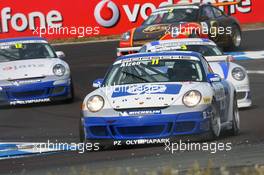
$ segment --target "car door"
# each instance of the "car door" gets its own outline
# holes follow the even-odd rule
[[[221,122],[226,122],[228,119],[229,105],[230,100],[229,96],[230,96],[228,83],[224,80],[219,81],[221,82],[212,82],[211,85],[215,93],[215,101],[219,110],[220,115],[221,119]],[[209,64],[205,59],[204,63],[207,74],[212,73],[214,73]]]

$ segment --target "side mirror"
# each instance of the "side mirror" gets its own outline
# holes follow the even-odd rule
[[[62,51],[56,51],[56,54],[58,58],[62,58],[61,59],[66,57],[65,53]]]
[[[102,86],[104,79],[95,79],[97,80],[93,81],[93,86],[94,88],[98,88]]]
[[[222,79],[221,79],[220,75],[212,73],[211,73],[207,75],[207,78],[208,82],[212,83],[215,82],[221,82]]]

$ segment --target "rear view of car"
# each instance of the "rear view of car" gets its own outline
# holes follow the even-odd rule
[[[62,52],[55,52],[45,39],[41,38],[15,38],[13,39],[0,40],[0,105],[19,105],[37,103],[44,103],[54,101],[65,101],[63,100],[71,101],[73,98],[73,87],[70,73],[70,69],[67,63],[59,58],[65,56]]]

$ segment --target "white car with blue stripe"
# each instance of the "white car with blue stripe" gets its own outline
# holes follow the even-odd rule
[[[139,52],[152,52],[175,51],[193,51],[201,53],[205,57],[213,71],[221,76],[221,78],[225,79],[228,81],[232,82],[236,89],[238,103],[238,107],[241,108],[248,107],[252,106],[252,102],[251,98],[249,78],[245,68],[235,63],[229,61],[232,61],[232,56],[224,54],[218,47],[214,42],[208,39],[203,39],[193,38],[191,39],[177,39],[171,40],[155,41],[147,44],[142,47]]]
[[[82,116],[80,120],[80,140],[83,142],[101,143],[105,144],[110,141],[116,143],[129,140],[140,140],[140,143],[146,139],[154,139],[175,138],[176,136],[201,135],[207,139],[218,138],[222,131],[227,130],[234,135],[238,134],[240,127],[239,113],[237,108],[236,91],[232,83],[220,78],[220,76],[212,72],[207,62],[201,54],[194,52],[180,52],[143,53],[124,56],[117,59],[113,64],[104,79],[95,80],[93,84],[97,89],[87,95],[83,101],[82,110]]]
[[[20,38],[4,39],[0,40],[0,106],[15,105],[20,105],[36,103],[44,103],[54,101],[71,101],[74,95],[69,65],[64,61],[61,58],[65,56],[63,52],[55,52],[54,50],[45,39],[37,37],[33,37],[31,38]]]

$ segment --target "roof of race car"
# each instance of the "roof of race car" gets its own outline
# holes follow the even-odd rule
[[[209,39],[193,38],[188,38],[186,39],[179,39],[165,40],[155,41],[145,44],[148,46],[156,46],[161,45],[167,43],[179,43],[188,45],[189,44],[204,44],[217,45],[214,42]]]
[[[165,52],[149,53],[140,53],[132,54],[124,56],[122,56],[118,58],[117,57],[117,61],[124,60],[134,59],[139,58],[150,57],[154,57],[171,56],[184,56],[188,57],[192,58],[190,57],[195,57],[197,59],[198,57],[199,61],[202,57],[203,56],[199,53],[190,51],[177,51],[173,52]]]
[[[17,37],[19,38],[14,38],[0,39],[0,45],[1,43],[16,42],[31,41],[35,42],[38,41],[47,42],[47,40],[41,37]]]

